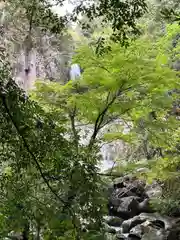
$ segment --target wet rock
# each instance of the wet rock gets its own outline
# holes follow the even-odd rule
[[[159,223],[159,226],[164,226],[163,228],[167,229],[165,230],[172,229],[174,227],[177,221],[177,219],[166,216],[162,216],[158,213],[142,213],[136,217],[142,220],[146,221],[148,220],[152,224],[157,226],[157,223]],[[161,221],[161,225],[160,223]]]
[[[171,217],[163,216],[158,213],[153,211],[150,203],[150,199],[160,197],[162,193],[162,188],[160,184],[154,181],[152,185],[146,185],[144,181],[139,180],[131,175],[127,175],[127,176],[116,179],[114,183],[113,190],[110,198],[109,199],[109,207],[111,213],[113,217],[106,219],[106,223],[108,223],[109,227],[109,232],[113,233],[117,240],[180,240],[180,218],[179,221],[175,217]]]
[[[180,219],[177,219],[174,223],[171,229],[169,229],[169,232],[168,230],[166,234],[167,236],[167,240],[180,240]]]
[[[128,235],[130,234],[117,234],[116,237],[117,240],[128,240]]]
[[[137,216],[136,216],[132,218],[123,222],[122,225],[122,229],[123,233],[127,233],[134,227],[144,222],[145,221],[146,221],[145,219],[141,219]]]
[[[144,182],[139,180],[135,180],[134,182],[129,182],[131,183],[127,184],[126,188],[130,191],[137,195],[138,196],[142,198],[144,198],[148,196],[146,195],[144,187],[145,187],[145,183]]]
[[[121,218],[117,217],[109,217],[109,219],[106,219],[106,222],[109,226],[120,227],[123,221]]]
[[[172,229],[169,231],[167,231],[166,235],[166,239],[169,240],[180,240],[180,229]]]
[[[141,240],[141,238],[133,234],[129,234],[128,239],[129,240]]]
[[[122,217],[123,219],[127,219],[134,216],[138,213],[138,208],[139,204],[138,199],[139,201],[139,197],[129,196],[131,197],[127,197],[121,198],[121,201],[119,206],[117,210],[117,212],[121,218]]]
[[[166,240],[165,232],[163,230],[159,230],[152,228],[148,228],[146,233],[142,236],[141,240]]]
[[[129,236],[135,236],[140,239],[141,239],[142,235],[143,237],[144,231],[144,227],[142,225],[138,225],[134,227],[130,230],[130,232]]]
[[[152,227],[165,229],[165,223],[161,220],[157,220],[159,219],[151,221],[150,220],[150,224]]]
[[[115,229],[110,227],[106,225],[105,228],[105,232],[113,234],[116,234],[116,230]]]
[[[124,197],[135,196],[137,195],[130,190],[131,189],[126,188],[122,188],[120,189],[116,189],[113,193],[114,200],[115,199],[120,199]]]
[[[154,211],[150,204],[150,199],[144,199],[144,201],[140,202],[138,207],[139,213],[143,213],[141,212],[148,213],[153,213]]]

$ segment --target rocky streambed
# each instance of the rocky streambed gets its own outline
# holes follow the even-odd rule
[[[107,233],[108,239],[117,240],[180,240],[180,217],[175,217],[163,216],[157,212],[153,211],[150,201],[152,198],[160,196],[162,192],[162,188],[159,184],[155,182],[151,185],[147,185],[144,181],[138,179],[132,176],[126,176],[121,178],[116,179],[113,184],[109,187],[108,192],[108,205],[109,215],[104,217],[105,224],[105,228]]]

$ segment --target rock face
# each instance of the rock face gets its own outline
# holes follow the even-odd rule
[[[163,216],[153,210],[149,203],[151,198],[160,196],[162,192],[161,186],[155,182],[151,185],[147,185],[143,180],[139,180],[132,176],[124,176],[126,177],[119,178],[114,181],[114,185],[110,187],[109,194],[109,200],[108,204],[109,216],[105,217],[106,226],[105,228],[109,235],[108,239],[127,240],[180,240],[180,219]]]
[[[30,34],[29,31],[29,21],[23,9],[16,9],[16,5],[5,3],[5,0],[4,3],[0,5],[0,48],[3,48],[5,50],[6,56],[12,68],[12,75],[17,84],[23,89],[27,91],[33,87],[36,80],[39,79],[44,80],[57,81],[63,84],[68,81],[68,65],[71,60],[73,54],[74,48],[74,41],[69,31],[71,30],[71,26],[67,27],[66,31],[59,32],[58,34],[53,34],[49,31],[42,31],[41,26],[36,26],[34,23]]]

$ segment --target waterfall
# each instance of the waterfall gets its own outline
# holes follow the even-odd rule
[[[98,167],[99,167],[101,172],[105,171],[112,168],[112,167],[116,166],[116,162],[121,156],[124,153],[126,145],[122,140],[116,140],[109,143],[102,143],[100,147],[100,153],[102,157],[102,160],[98,163]],[[88,145],[90,138],[93,132],[93,125],[83,126],[82,125],[77,129],[80,130],[80,144],[84,145]],[[101,130],[98,135],[98,139],[102,137],[104,133],[107,133],[108,129],[112,129],[115,128],[116,125],[120,125],[123,126],[123,133],[126,134],[129,132],[132,126],[130,123],[130,126],[125,125],[125,124],[122,120],[118,119],[114,121],[106,126],[102,129]]]
[[[79,79],[81,75],[82,71],[80,66],[78,65],[80,64],[72,64],[70,67],[69,73],[69,77],[70,79],[68,80],[74,80],[72,81]]]

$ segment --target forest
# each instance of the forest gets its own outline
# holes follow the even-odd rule
[[[180,2],[176,0],[88,0],[68,1],[73,10],[60,13],[53,9],[60,9],[68,3],[64,0],[5,0],[0,2],[0,208],[0,240],[25,240],[180,240],[180,66]]]

